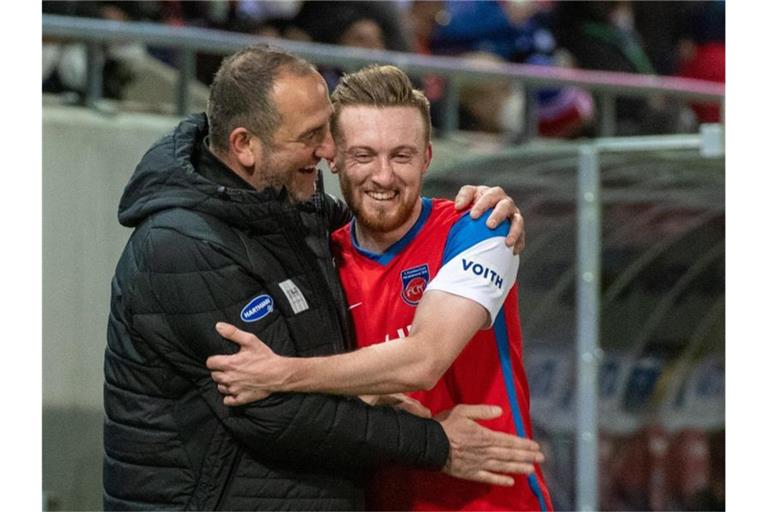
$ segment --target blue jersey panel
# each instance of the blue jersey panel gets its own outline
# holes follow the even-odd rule
[[[505,220],[492,230],[486,226],[486,222],[492,211],[488,210],[479,218],[474,220],[470,217],[468,212],[461,216],[459,220],[454,224],[449,232],[444,251],[442,263],[444,264],[465,250],[487,239],[500,236],[505,237],[509,230],[510,224],[509,220]]]

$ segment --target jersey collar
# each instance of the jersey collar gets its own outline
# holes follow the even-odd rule
[[[352,245],[357,252],[379,264],[386,265],[406,247],[416,236],[420,232],[431,212],[432,206],[432,200],[429,198],[421,197],[422,206],[422,210],[416,222],[406,234],[382,253],[375,253],[362,248],[358,243],[356,236],[355,224],[356,220],[354,218],[350,225]]]

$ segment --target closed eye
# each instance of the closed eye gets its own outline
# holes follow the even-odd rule
[[[356,161],[362,163],[368,163],[372,161],[373,159],[373,154],[366,152],[356,152],[352,154],[352,158]]]
[[[319,137],[322,133],[322,128],[318,128],[306,133],[301,137],[301,140],[306,141],[310,141],[314,140]]]

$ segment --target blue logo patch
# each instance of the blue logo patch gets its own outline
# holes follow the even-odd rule
[[[268,295],[264,294],[254,298],[245,306],[241,312],[240,317],[244,322],[254,322],[263,318],[274,310],[274,300]]]
[[[402,287],[401,296],[405,303],[412,306],[417,306],[423,295],[429,281],[429,272],[427,263],[416,267],[408,269],[401,272]]]

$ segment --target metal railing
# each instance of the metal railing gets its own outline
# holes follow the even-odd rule
[[[271,38],[203,28],[179,27],[150,23],[132,23],[52,15],[42,15],[42,37],[82,41],[88,46],[88,84],[85,97],[86,105],[95,106],[101,96],[101,78],[106,44],[129,41],[139,41],[148,45],[178,50],[179,72],[176,111],[180,116],[188,112],[189,85],[195,74],[195,54],[200,53],[226,55],[248,45],[266,43],[284,48],[318,65],[332,66],[351,71],[372,63],[395,65],[414,76],[439,75],[446,79],[445,115],[442,128],[447,134],[458,128],[458,91],[461,84],[498,80],[520,83],[530,97],[537,88],[568,85],[581,87],[593,93],[601,111],[599,134],[603,136],[615,135],[615,102],[618,97],[649,97],[658,95],[679,100],[718,103],[723,114],[725,107],[725,88],[722,84],[690,79],[506,63],[482,62],[452,57],[428,56],[410,53],[363,49]],[[529,137],[536,134],[535,102],[527,101],[526,125]]]
[[[602,220],[600,155],[613,152],[641,152],[645,151],[698,149],[703,158],[723,157],[724,153],[724,138],[722,125],[703,125],[699,134],[661,137],[635,137],[604,139],[597,139],[588,144],[580,145],[576,195],[577,211],[576,300],[576,426],[576,509],[582,511],[598,510],[598,404],[598,370],[602,351],[600,343]],[[722,253],[724,247],[718,247],[713,255]]]

